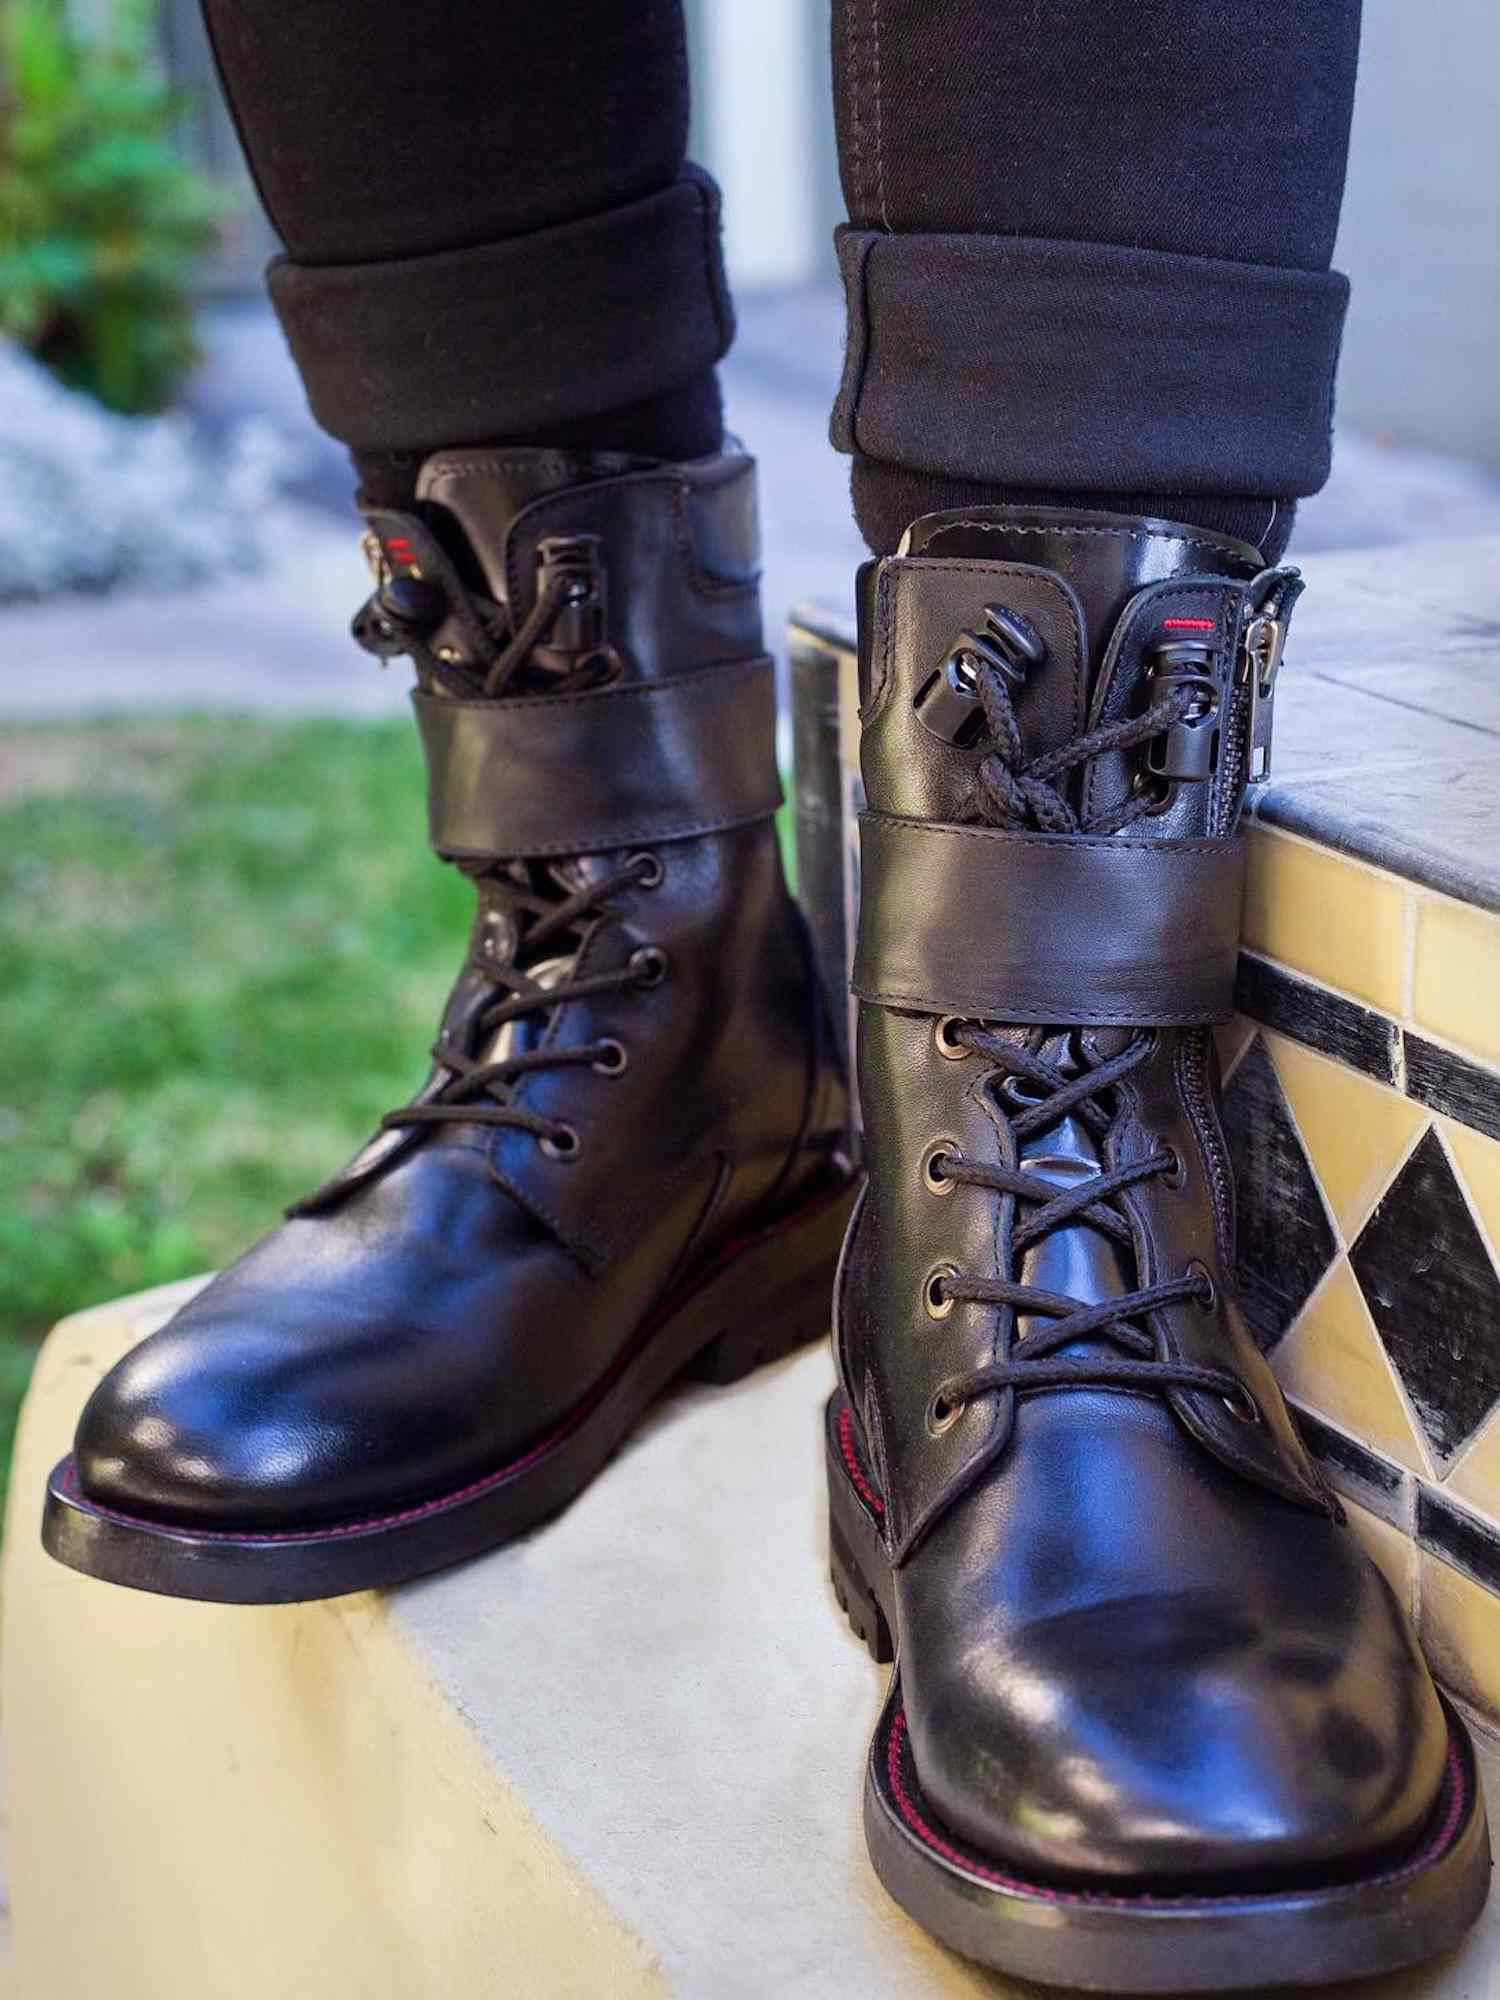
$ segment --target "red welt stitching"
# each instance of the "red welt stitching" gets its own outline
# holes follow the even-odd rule
[[[1163,1905],[1182,1906],[1232,1904],[1274,1900],[1279,1891],[1262,1898],[1247,1894],[1220,1896],[1122,1896],[1101,1892],[1060,1890],[1002,1874],[984,1865],[942,1839],[925,1820],[906,1792],[900,1758],[907,1735],[907,1717],[903,1706],[893,1718],[887,1748],[887,1778],[904,1820],[925,1844],[950,1861],[998,1887],[1058,1903],[1075,1903],[1122,1908]],[[1440,1831],[1414,1860],[1390,1871],[1353,1882],[1325,1885],[1334,1891],[1354,1890],[1405,1879],[1427,1866],[1451,1844],[1468,1804],[1462,1762],[1450,1732],[1446,1777],[1453,1797]]]
[[[847,1403],[840,1410],[837,1422],[838,1436],[842,1455],[851,1481],[860,1497],[874,1514],[883,1515],[884,1502],[871,1486],[860,1467],[852,1439],[852,1412]]]

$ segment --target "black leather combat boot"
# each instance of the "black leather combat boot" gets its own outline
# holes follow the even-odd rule
[[[1219,1119],[1212,1023],[1230,1015],[1240,917],[1243,789],[1267,758],[1274,672],[1299,580],[1243,545],[1162,522],[1045,510],[929,515],[862,577],[862,906],[855,976],[868,1176],[837,1282],[836,1335],[841,1383],[828,1419],[834,1581],[876,1658],[898,1660],[866,1773],[866,1833],[880,1879],[906,1910],[947,1945],[1013,1975],[1108,1992],[1222,1990],[1372,1974],[1451,1946],[1486,1895],[1489,1847],[1472,1754],[1463,1726],[1435,1691],[1403,1611],[1319,1480],[1232,1297],[1233,1192]]]
[[[850,1195],[845,1093],[801,917],[786,890],[775,831],[774,685],[760,632],[753,464],[739,455],[675,466],[527,451],[461,451],[427,462],[412,513],[374,512],[369,546],[379,585],[354,630],[377,653],[412,655],[435,849],[474,880],[479,911],[422,1087],[336,1177],[117,1366],[94,1392],[49,1492],[43,1537],[54,1556],[97,1577],[175,1595],[256,1603],[317,1597],[406,1579],[508,1540],[563,1505],[596,1474],[651,1400],[689,1366],[725,1382],[821,1330]]]

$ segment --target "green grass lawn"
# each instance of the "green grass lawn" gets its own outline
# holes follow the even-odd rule
[[[462,879],[433,860],[424,843],[419,752],[410,726],[208,718],[7,729],[0,743],[0,1472],[8,1461],[14,1420],[39,1338],[62,1313],[219,1264],[267,1227],[285,1201],[319,1183],[421,1078],[445,988],[458,963],[472,899]]]
[[[0,740],[0,1483],[37,1342],[57,1317],[109,1297],[211,1268],[235,1254],[272,1222],[286,1200],[319,1184],[421,1079],[446,988],[459,964],[473,893],[425,847],[420,755],[409,723],[271,722],[217,717],[6,729]]]

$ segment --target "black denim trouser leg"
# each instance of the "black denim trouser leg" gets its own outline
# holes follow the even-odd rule
[[[854,456],[855,507],[872,547],[888,550],[914,513],[979,498],[1038,497],[1176,513],[1280,547],[1297,497],[1326,477],[1331,392],[1346,285],[1328,270],[1341,195],[1357,47],[1359,0],[1087,0],[834,0],[835,109],[850,222],[839,248],[850,301],[848,356],[833,437]],[[369,483],[434,446],[530,439],[692,455],[719,442],[713,369],[732,333],[712,182],[684,162],[688,96],[679,0],[558,0],[552,7],[480,8],[433,0],[419,20],[350,0],[203,0],[227,94],[287,258],[272,267],[271,288],[319,421],[354,448]]]
[[[531,441],[688,458],[718,448],[722,414],[713,366],[729,345],[733,321],[720,258],[717,188],[685,159],[689,84],[680,0],[557,0],[555,5],[471,5],[468,0],[428,0],[416,11],[344,0],[202,0],[220,77],[259,191],[287,252],[270,267],[270,290],[319,423],[353,449],[369,498],[398,505],[422,456],[440,446]]]
[[[986,499],[1048,499],[1171,513],[1248,536],[1272,553],[1284,545],[1295,497],[1315,492],[1327,476],[1333,380],[1347,287],[1329,268],[1342,194],[1358,44],[1360,0],[1086,0],[834,0],[835,109],[849,226],[839,234],[850,321],[845,376],[833,420],[834,443],[854,455],[855,508],[871,546],[887,553],[916,513]]]

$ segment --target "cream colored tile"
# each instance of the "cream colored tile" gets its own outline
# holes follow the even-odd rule
[[[1283,1036],[1266,1034],[1275,1067],[1345,1243],[1351,1243],[1431,1114],[1401,1094]]]
[[[1500,1253],[1500,1144],[1450,1119],[1437,1121],[1492,1248]]]
[[[1449,1688],[1491,1718],[1500,1721],[1500,1598],[1424,1549],[1418,1553],[1419,1630],[1423,1645],[1436,1676]]]
[[[1445,1118],[1438,1123],[1460,1177],[1492,1248],[1500,1252],[1500,1144]],[[1484,1516],[1500,1524],[1500,1411],[1487,1421],[1447,1477],[1445,1486]]]
[[[1272,1353],[1273,1366],[1287,1393],[1390,1459],[1418,1472],[1430,1473],[1415,1426],[1402,1397],[1347,1259],[1341,1255],[1287,1336]]]
[[[1404,886],[1397,879],[1316,845],[1258,826],[1251,833],[1243,935],[1250,948],[1312,978],[1356,996],[1379,1009],[1393,1014],[1402,1011],[1405,950]]]
[[[1227,1081],[1256,1031],[1256,1024],[1241,1016],[1235,1016],[1231,1021],[1216,1025],[1213,1030],[1222,1078]]]
[[[1500,1010],[1495,1001],[1500,985],[1500,915],[1445,897],[1424,895],[1417,899],[1412,1012],[1417,1025],[1494,1063],[1500,1062]]]
[[[1446,1489],[1493,1522],[1500,1523],[1500,1411],[1486,1422],[1444,1483]]]
[[[1352,1527],[1370,1556],[1387,1577],[1403,1607],[1414,1616],[1416,1610],[1417,1550],[1413,1540],[1399,1528],[1375,1515],[1345,1494],[1342,1498]]]

